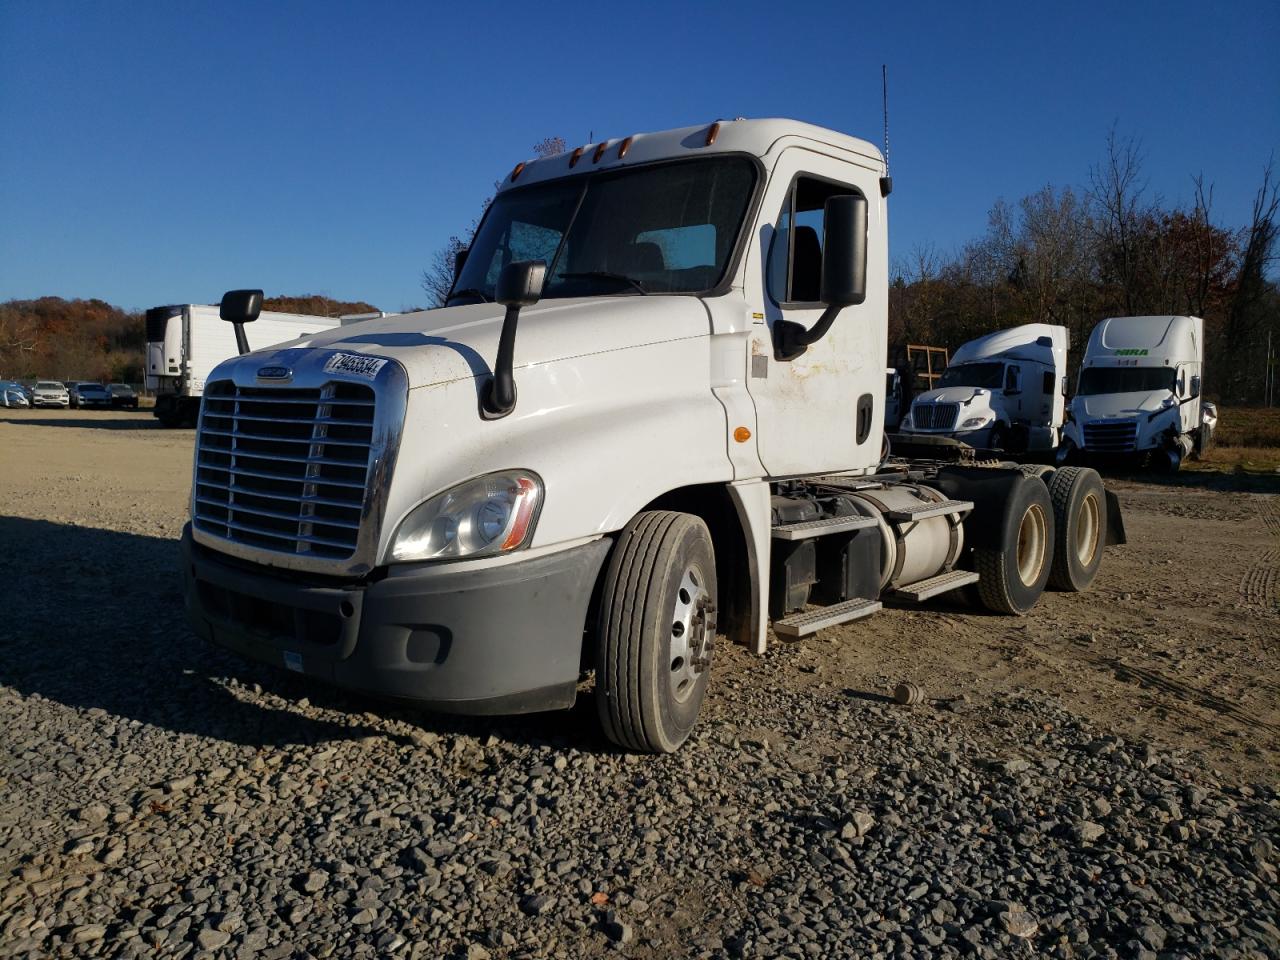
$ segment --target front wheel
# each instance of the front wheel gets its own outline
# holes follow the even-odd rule
[[[632,751],[672,753],[687,739],[696,721],[706,691],[716,625],[715,612],[717,592],[714,549],[707,525],[696,516],[666,510],[640,513],[625,527],[614,546],[603,584],[597,630],[596,705],[605,735],[613,742]]]

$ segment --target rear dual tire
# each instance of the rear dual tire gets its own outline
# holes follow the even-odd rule
[[[1054,549],[1050,583],[1055,589],[1076,592],[1087,589],[1096,577],[1100,567],[1106,535],[1106,506],[1105,491],[1099,474],[1094,469],[1083,467],[1063,467],[1053,472],[1045,481],[1053,506],[1057,530],[1057,538]]]
[[[1049,580],[1054,554],[1055,520],[1052,502],[1046,485],[1032,476],[1013,486],[1000,547],[974,547],[974,567],[979,575],[977,590],[979,602],[989,611],[1022,617],[1035,605]]]

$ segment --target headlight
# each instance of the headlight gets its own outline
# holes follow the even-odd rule
[[[992,418],[983,416],[966,419],[961,425],[961,429],[975,429],[983,427],[990,423]]]
[[[484,556],[510,551],[525,545],[531,537],[542,500],[543,486],[537,475],[523,471],[509,471],[479,477],[438,495],[418,506],[402,521],[393,539],[390,559],[394,562]]]

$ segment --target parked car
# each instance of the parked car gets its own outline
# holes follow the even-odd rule
[[[26,396],[26,392],[22,385],[14,381],[0,381],[0,407],[9,408],[28,408],[30,403]]]
[[[79,407],[79,398],[77,390],[78,383],[73,381],[63,382],[69,394],[69,406],[74,409]]]
[[[78,406],[85,408],[95,407],[100,408],[110,408],[113,404],[113,395],[109,388],[101,383],[85,382],[80,382],[75,385],[78,399]]]
[[[56,407],[67,408],[71,405],[70,394],[66,386],[62,383],[55,381],[37,381],[33,390],[32,407]]]
[[[139,401],[136,393],[128,384],[108,384],[108,390],[112,395],[112,407],[138,409]]]

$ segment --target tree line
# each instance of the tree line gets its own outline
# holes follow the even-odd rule
[[[1104,317],[1131,315],[1194,315],[1204,318],[1206,329],[1205,392],[1230,403],[1257,403],[1262,399],[1266,374],[1268,333],[1280,354],[1280,290],[1269,275],[1276,258],[1280,192],[1271,163],[1263,169],[1247,225],[1234,228],[1215,221],[1212,188],[1202,175],[1191,177],[1192,200],[1172,205],[1146,190],[1140,145],[1111,131],[1102,162],[1093,167],[1083,188],[1046,186],[1012,204],[1001,198],[990,209],[986,233],[949,255],[921,245],[892,267],[889,343],[941,345],[953,349],[973,337],[1023,323],[1046,322],[1069,328],[1072,363],[1078,363],[1091,328]]]
[[[68,299],[52,296],[29,300],[11,300],[0,303],[0,379],[49,379],[141,383],[144,375],[145,315],[143,311],[127,311],[99,299]],[[347,314],[374,312],[377,308],[367,303],[340,301],[317,295],[266,297],[263,310],[331,317]]]

